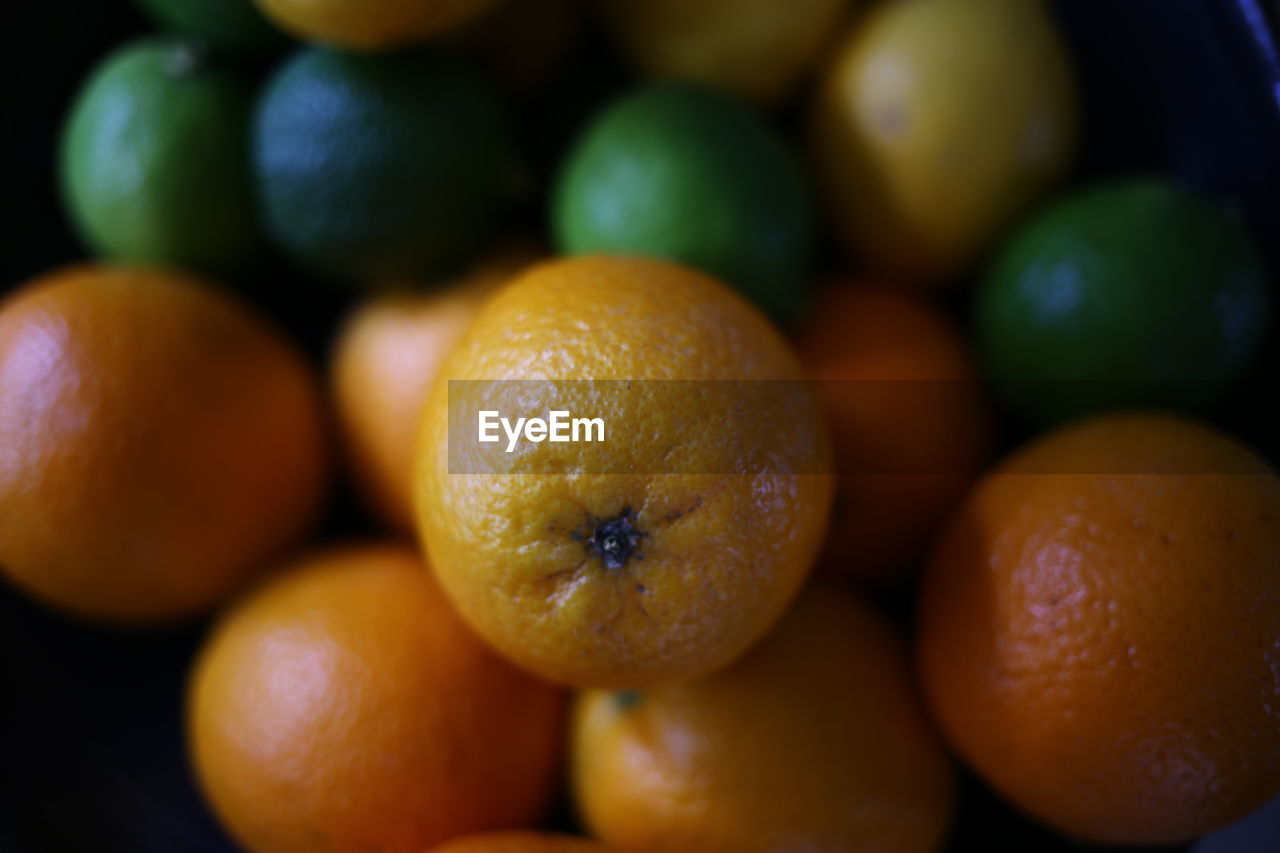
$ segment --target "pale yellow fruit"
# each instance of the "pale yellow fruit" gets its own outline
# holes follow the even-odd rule
[[[608,0],[604,5],[606,19],[624,52],[639,70],[654,77],[689,81],[724,90],[754,101],[771,102],[788,93],[831,41],[853,4],[848,0],[674,0]]]
[[[814,109],[813,145],[817,168],[840,238],[864,261],[891,276],[921,283],[947,280],[967,268],[1018,212],[1053,185],[1067,167],[1075,136],[1074,90],[1066,54],[1042,0],[891,0],[879,6],[850,33],[825,74]]]

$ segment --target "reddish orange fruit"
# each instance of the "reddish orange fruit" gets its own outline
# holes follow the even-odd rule
[[[1074,836],[1112,843],[1163,843],[1189,839],[1239,818],[1280,791],[1280,479],[1252,452],[1221,433],[1192,421],[1161,414],[1115,414],[1073,423],[1015,452],[978,485],[953,517],[926,574],[920,618],[920,660],[928,696],[951,742],[991,784],[1022,808]]]
[[[412,465],[420,412],[441,365],[486,298],[500,285],[544,254],[539,246],[515,242],[498,251],[460,279],[426,291],[391,290],[360,305],[348,319],[336,343],[330,379],[339,423],[355,483],[370,508],[393,529],[406,532],[412,531]]]
[[[312,853],[317,850],[417,851],[461,834],[535,823],[554,790],[561,745],[562,693],[519,672],[488,650],[455,616],[420,558],[408,547],[371,545],[331,550],[302,558],[234,607],[222,619],[198,659],[190,689],[189,732],[193,762],[212,807],[233,835],[255,853]]]
[[[920,297],[888,287],[842,282],[829,283],[819,294],[811,319],[797,333],[797,347],[825,407],[835,450],[837,491],[823,558],[826,568],[861,580],[884,581],[897,577],[910,558],[917,556],[987,456],[993,420],[970,353],[960,333],[945,316]]]
[[[328,450],[320,398],[313,376],[296,349],[231,298],[177,271],[80,265],[54,272],[10,294],[0,306],[0,566],[11,581],[44,601],[86,617],[113,622],[152,622],[184,618],[209,608],[308,530],[320,506],[327,477]]]
[[[644,691],[591,691],[580,696],[572,729],[572,785],[577,806],[592,834],[621,849],[670,853],[771,853],[782,850],[881,850],[899,853],[932,853],[939,848],[951,814],[952,788],[950,764],[915,692],[907,655],[895,633],[875,612],[851,596],[835,590],[810,589],[766,640],[729,667],[703,679]]]

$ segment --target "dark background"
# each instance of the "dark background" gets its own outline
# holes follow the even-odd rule
[[[160,633],[123,633],[83,627],[37,609],[0,584],[0,852],[210,853],[232,850],[192,789],[182,746],[182,692],[186,666],[203,627]],[[1170,172],[1188,185],[1221,196],[1245,215],[1275,270],[1280,268],[1280,62],[1268,17],[1276,11],[1261,0],[1056,0],[1054,7],[1075,56],[1087,121],[1075,179],[1130,172]],[[6,9],[0,79],[0,172],[8,224],[0,244],[0,291],[84,254],[62,215],[54,180],[54,154],[62,115],[89,67],[109,49],[148,27],[127,0],[43,0]],[[588,27],[559,81],[530,101],[515,106],[531,171],[546,170],[561,142],[593,104],[626,78],[610,61],[601,38]],[[322,360],[332,327],[351,296],[299,278],[280,264],[238,286]],[[1052,835],[1014,814],[971,779],[966,781],[951,851],[1084,851],[1096,849]],[[1275,394],[1279,351],[1274,330],[1262,358],[1216,419],[1278,462],[1280,423],[1270,401]],[[1211,849],[1212,853],[1275,853],[1280,850],[1280,809],[1274,808]],[[365,523],[352,507],[339,504],[332,510],[328,533],[342,535],[360,531]],[[539,206],[531,201],[524,215],[533,219]],[[905,612],[905,594],[889,600]],[[963,295],[951,307],[963,314]]]

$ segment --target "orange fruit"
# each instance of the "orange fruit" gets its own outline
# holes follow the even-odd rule
[[[464,24],[495,6],[499,0],[253,0],[264,15],[286,32],[306,40],[324,42],[345,50],[358,51],[386,51],[416,43]]]
[[[432,849],[430,853],[604,853],[610,849],[594,841],[565,835],[512,831],[469,836],[451,841]]]
[[[412,531],[412,462],[420,412],[441,364],[487,296],[501,284],[545,253],[531,244],[513,243],[498,251],[460,279],[422,293],[396,287],[357,306],[339,334],[333,357],[330,380],[337,416],[355,482],[367,503],[391,529]]]
[[[883,581],[896,577],[906,562],[920,551],[982,463],[990,443],[991,419],[971,354],[959,330],[933,306],[917,296],[884,286],[833,282],[821,291],[809,322],[797,332],[797,347],[825,407],[836,450],[837,489],[823,562],[837,572],[864,580]]]
[[[992,785],[1022,808],[1072,835],[1112,843],[1177,842],[1219,827],[1260,805],[1280,788],[1280,479],[1252,452],[1223,434],[1190,420],[1153,412],[1106,415],[1068,425],[1015,452],[976,487],[951,520],[926,574],[920,618],[920,664],[932,706],[952,743]]]
[[[111,622],[153,622],[184,618],[209,608],[308,530],[320,506],[327,475],[327,444],[318,389],[296,349],[231,298],[173,270],[78,265],[53,272],[12,293],[0,305],[0,566],[11,581],[44,601],[83,616]]]
[[[627,850],[659,850],[665,853],[747,853],[786,850],[877,850],[918,853],[937,850],[946,830],[953,797],[950,765],[916,695],[906,652],[890,626],[859,600],[836,590],[814,589],[805,593],[775,632],[732,666],[705,679],[643,691],[589,691],[579,698],[571,728],[571,779],[575,801],[588,829],[606,842]]]
[[[406,546],[364,545],[334,549],[301,558],[225,613],[196,662],[189,693],[189,740],[194,765],[209,802],[232,834],[254,853],[327,850],[417,851],[463,833],[532,824],[543,813],[556,779],[564,698],[559,691],[519,672],[490,652],[455,616],[420,558]]]
[[[580,686],[638,686],[691,677],[725,665],[763,635],[782,613],[810,570],[823,533],[832,486],[828,459],[822,419],[789,346],[759,313],[740,297],[711,278],[665,261],[581,255],[536,266],[490,299],[449,358],[424,411],[415,476],[417,523],[443,586],[466,619],[501,653],[548,679]],[[604,441],[526,444],[517,455],[495,444],[479,446],[472,409],[524,416],[555,410],[602,416]],[[467,467],[476,460],[500,462],[496,469]],[[660,380],[775,380],[736,383]],[[451,407],[464,427],[450,432]],[[448,380],[523,381],[455,384]]]

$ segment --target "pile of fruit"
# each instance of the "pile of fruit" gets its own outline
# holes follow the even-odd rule
[[[1079,124],[1072,65],[1046,6],[1030,0],[137,0],[158,31],[103,58],[67,111],[58,170],[65,209],[94,260],[47,272],[0,300],[0,576],[38,602],[92,624],[140,630],[212,618],[187,692],[189,759],[212,812],[245,850],[475,853],[943,850],[956,817],[958,768],[964,766],[1016,809],[1064,836],[1097,843],[1176,844],[1227,826],[1280,793],[1280,480],[1260,454],[1212,424],[1217,404],[1242,381],[1267,335],[1271,282],[1244,222],[1225,204],[1148,174],[1066,186]],[[546,380],[615,416],[601,444],[523,447],[501,474],[458,471],[457,380]],[[271,277],[282,268],[349,304],[323,367],[284,331]],[[623,85],[580,79],[578,113],[554,116],[540,99],[585,40],[626,68]],[[725,419],[696,382],[790,389],[750,418]],[[341,489],[362,503],[361,538],[334,537],[330,504]],[[687,392],[632,391],[676,379]],[[575,818],[548,816],[563,793]]]

